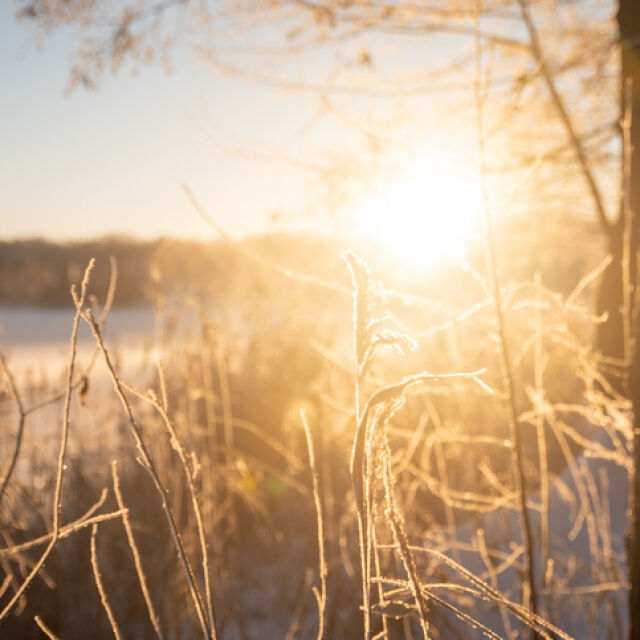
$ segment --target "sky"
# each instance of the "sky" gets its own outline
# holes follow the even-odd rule
[[[287,89],[219,71],[186,48],[172,52],[172,74],[157,65],[145,66],[134,76],[127,69],[104,77],[97,90],[66,92],[70,58],[78,39],[72,30],[53,34],[38,47],[31,31],[15,20],[13,0],[0,3],[0,239],[44,237],[56,240],[71,240],[110,234],[123,234],[146,238],[165,236],[208,239],[212,234],[186,197],[182,186],[187,184],[211,216],[229,235],[240,237],[269,230],[326,229],[350,224],[349,218],[321,216],[342,203],[345,184],[366,184],[368,168],[358,166],[372,149],[367,122],[394,123],[385,128],[400,140],[431,150],[428,162],[442,164],[448,148],[452,165],[459,166],[461,155],[450,132],[444,137],[433,97],[408,101],[389,90],[383,99],[363,100],[350,96],[341,99],[349,106],[345,113],[335,108],[340,98],[327,107],[319,92]],[[296,81],[319,86],[335,83],[349,89],[350,61],[359,57],[361,44],[355,42],[336,50],[324,49],[304,65],[291,56],[271,67]],[[431,39],[410,39],[410,47],[397,48],[393,42],[377,41],[375,79],[400,68],[405,77],[422,72],[426,60],[454,54],[456,42]],[[343,178],[322,174],[333,162]]]
[[[370,72],[354,63],[362,54],[363,41],[349,40],[336,47],[327,46],[304,56],[250,58],[240,50],[249,42],[273,43],[286,27],[277,21],[259,32],[231,33],[232,59],[247,72],[244,76],[222,72],[186,47],[173,48],[171,74],[159,65],[144,65],[135,76],[126,68],[114,75],[107,73],[95,91],[67,90],[71,57],[82,33],[71,28],[53,34],[37,45],[32,31],[16,21],[14,0],[0,1],[0,239],[44,237],[56,240],[72,240],[111,234],[151,238],[162,236],[205,239],[215,235],[193,208],[182,187],[187,185],[211,216],[227,233],[236,238],[271,230],[349,231],[363,220],[363,228],[387,236],[375,216],[390,217],[395,225],[401,200],[409,234],[417,218],[434,217],[455,193],[469,190],[477,162],[473,105],[473,66],[466,62],[450,69],[450,63],[465,59],[465,49],[474,43],[463,36],[431,34],[426,37],[387,37],[367,31],[365,45],[372,45],[374,64]],[[250,77],[254,70],[317,88],[312,91],[277,87],[275,82],[260,82]],[[355,81],[375,83],[377,97],[352,96]],[[372,185],[379,201],[361,207]],[[393,163],[404,166],[404,176],[393,176]],[[463,99],[457,94],[446,87],[464,87]],[[434,199],[433,193],[444,184],[447,192]],[[429,75],[429,64],[447,74]],[[420,88],[410,100],[403,91]],[[508,35],[525,39],[521,32]]]
[[[157,66],[144,67],[136,77],[126,71],[106,77],[95,93],[79,89],[67,95],[68,61],[74,45],[71,34],[54,35],[38,47],[25,27],[15,21],[13,2],[0,2],[0,238],[7,239],[39,236],[59,240],[77,239],[105,234],[125,234],[143,237],[171,236],[198,238],[212,235],[186,198],[182,185],[187,184],[219,224],[236,237],[271,228],[272,213],[305,208],[305,180],[286,163],[238,154],[237,138],[246,139],[286,156],[295,156],[309,141],[309,123],[316,109],[313,97],[260,85],[255,82],[214,72],[193,54],[180,53],[174,57],[172,74]]]

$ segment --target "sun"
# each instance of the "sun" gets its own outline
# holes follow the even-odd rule
[[[420,162],[412,164],[389,179],[380,181],[357,201],[354,208],[356,223],[360,232],[387,251],[392,258],[416,269],[427,270],[446,264],[454,264],[463,261],[472,238],[478,234],[481,226],[482,199],[478,175],[471,170]]]

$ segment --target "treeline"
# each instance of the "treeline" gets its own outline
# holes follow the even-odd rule
[[[372,245],[354,246],[347,240],[340,241],[316,235],[293,235],[282,232],[251,236],[233,247],[223,242],[200,242],[169,239],[145,240],[116,236],[78,242],[58,243],[37,239],[0,242],[0,305],[65,307],[70,304],[70,284],[79,282],[89,260],[95,257],[96,265],[92,275],[90,293],[103,301],[109,285],[111,256],[117,261],[118,278],[114,305],[119,306],[149,305],[157,294],[202,300],[226,300],[227,304],[236,308],[278,295],[285,281],[266,265],[277,264],[299,273],[350,283],[339,255],[347,247],[369,257],[369,264],[392,285],[446,298],[451,295],[451,283],[439,267],[425,273],[386,263],[385,253]],[[497,233],[500,250],[503,282],[529,278],[537,272],[547,286],[564,293],[570,291],[584,273],[595,266],[604,253],[599,235],[595,233],[591,222],[565,213],[560,219],[544,217],[544,222],[516,217],[500,223]],[[471,247],[468,258],[480,271],[484,271],[484,250],[480,241]],[[319,291],[302,287],[300,292],[306,305],[320,302],[313,296]],[[289,291],[293,283],[290,279],[286,284]]]
[[[0,306],[37,306],[64,307],[71,304],[70,285],[80,281],[85,268],[91,258],[95,258],[95,268],[91,278],[90,293],[103,302],[109,286],[112,257],[116,259],[118,276],[114,304],[118,306],[149,306],[156,295],[217,299],[223,296],[232,297],[239,305],[245,296],[255,302],[256,295],[260,297],[272,292],[274,274],[246,255],[268,257],[304,271],[314,268],[327,274],[327,256],[332,263],[328,271],[343,271],[339,255],[341,247],[315,237],[294,237],[282,233],[251,237],[233,248],[222,242],[202,242],[162,239],[147,241],[124,237],[108,237],[78,242],[56,243],[41,239],[34,239],[0,242]]]
[[[70,302],[70,283],[78,283],[87,264],[92,257],[96,259],[96,265],[91,282],[91,292],[102,301],[108,289],[110,276],[110,256],[115,257],[120,275],[115,298],[115,305],[126,306],[148,304],[150,291],[150,261],[159,243],[155,241],[141,241],[125,238],[104,238],[95,240],[69,243],[54,243],[40,239],[32,239],[9,242],[0,242],[0,304],[7,306],[68,306]]]

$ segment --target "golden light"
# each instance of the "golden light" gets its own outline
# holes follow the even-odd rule
[[[482,201],[479,179],[476,173],[468,169],[438,167],[424,163],[416,163],[388,180],[382,180],[355,204],[356,223],[361,233],[370,238],[389,252],[390,256],[416,269],[427,270],[445,264],[452,264],[464,260],[466,251],[472,237],[477,234],[481,226]]]

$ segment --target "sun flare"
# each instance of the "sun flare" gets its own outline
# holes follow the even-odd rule
[[[379,184],[360,198],[355,207],[356,221],[362,233],[376,242],[389,252],[391,257],[417,269],[425,270],[462,261],[472,238],[478,233],[481,220],[481,194],[478,177],[474,172],[419,164],[412,167]]]

